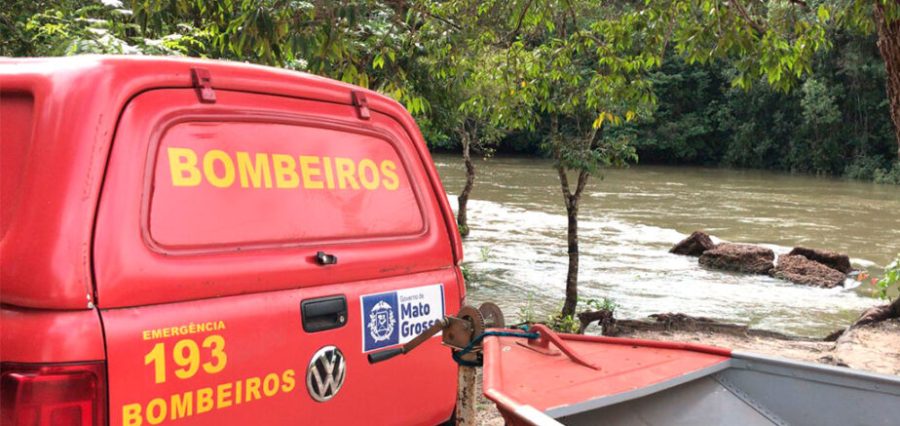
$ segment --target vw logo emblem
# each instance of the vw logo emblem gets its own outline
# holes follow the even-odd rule
[[[318,350],[313,356],[310,362],[307,370],[306,381],[308,392],[313,399],[319,402],[325,402],[331,399],[338,393],[342,386],[345,378],[346,370],[346,365],[344,357],[340,350],[334,346],[327,346]]]

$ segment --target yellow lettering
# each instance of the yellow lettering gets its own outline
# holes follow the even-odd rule
[[[329,157],[323,157],[323,164],[325,173],[326,185],[328,189],[334,189],[334,179],[332,167],[331,158]]]
[[[153,364],[154,370],[154,380],[156,384],[164,383],[166,379],[165,352],[164,343],[157,343],[150,352],[145,355],[145,365]]]
[[[319,157],[313,156],[307,156],[301,155],[299,157],[304,188],[309,189],[324,189],[324,184],[319,180],[313,180],[312,177],[321,176],[321,170],[317,167],[320,161]]]
[[[272,158],[275,176],[276,187],[288,189],[299,187],[299,177],[295,169],[297,164],[291,155],[273,154]]]
[[[214,404],[213,395],[213,388],[203,388],[197,391],[197,412],[198,414],[207,412],[213,409]]]
[[[267,397],[271,397],[277,393],[279,385],[279,379],[278,375],[274,373],[270,373],[264,378],[263,385],[263,392]]]
[[[223,370],[227,362],[227,355],[224,351],[225,342],[223,337],[220,335],[210,335],[205,338],[202,344],[203,347],[211,349],[210,355],[215,359],[215,362],[204,362],[203,367],[204,371],[210,374],[215,374]]]
[[[147,410],[146,415],[148,423],[155,425],[161,423],[166,417],[167,412],[167,408],[166,401],[160,398],[153,398],[147,406]]]
[[[239,174],[242,187],[246,188],[250,187],[251,182],[254,188],[260,188],[262,184],[266,188],[272,188],[272,179],[269,164],[268,155],[264,153],[259,153],[255,154],[255,162],[251,162],[248,152],[237,152],[236,155]]]
[[[335,162],[336,172],[339,188],[344,190],[347,186],[348,181],[349,185],[352,189],[360,189],[355,176],[355,164],[353,160],[349,158],[336,157]]]
[[[252,401],[254,399],[261,399],[260,390],[259,392],[260,385],[260,381],[259,377],[253,377],[246,380],[246,386],[245,401],[248,402]]]
[[[372,160],[368,159],[364,159],[359,162],[358,168],[359,174],[359,179],[363,187],[368,190],[376,190],[379,185],[379,173],[378,168]]]
[[[190,391],[182,394],[173,394],[171,397],[171,420],[192,416],[193,412],[193,392]]]
[[[161,330],[157,329],[153,330],[151,332],[152,339],[158,339],[163,337],[162,334]]]
[[[191,339],[184,339],[177,342],[173,350],[173,358],[175,362],[181,368],[175,369],[175,375],[181,379],[186,379],[194,376],[197,372],[200,366],[200,360],[199,349],[196,342]]]
[[[301,187],[308,189],[358,189],[375,190],[382,186],[389,191],[397,190],[400,185],[397,164],[389,159],[378,163],[368,158],[358,161],[344,157],[324,157],[308,155],[293,156],[286,154],[251,153],[244,151],[236,152],[234,158],[224,151],[215,148],[204,154],[202,161],[202,173],[198,166],[197,154],[190,148],[168,148],[171,175],[174,186],[198,186],[203,180],[204,176],[211,185],[221,188],[230,187],[238,179],[242,188],[270,188],[291,189]],[[162,334],[185,335],[183,330],[163,330]],[[152,331],[146,331],[143,336],[147,340],[153,338]],[[198,333],[203,329],[198,327]]]
[[[142,407],[141,404],[135,403],[123,405],[122,419],[123,417],[123,426],[142,426],[143,418],[141,414]]]
[[[233,184],[235,177],[235,168],[231,158],[228,154],[221,150],[211,150],[204,155],[203,160],[204,173],[208,182],[214,186],[221,188],[227,188]],[[216,172],[215,164],[217,161],[222,164],[224,174],[220,177]]]
[[[281,390],[285,393],[289,392],[293,390],[295,386],[295,379],[294,377],[295,373],[293,369],[286,369],[282,374],[282,383]]]
[[[143,339],[146,340],[150,340],[151,336],[151,335],[149,331],[150,330],[146,330],[142,332]]]
[[[399,185],[399,181],[398,176],[396,173],[396,164],[390,160],[386,160],[381,162],[381,173],[384,177],[382,183],[387,190],[394,190],[398,189]]]
[[[197,155],[193,150],[186,148],[179,148],[169,147],[167,150],[172,181],[174,186],[196,186],[200,184],[201,180],[201,175],[197,165]]]
[[[231,388],[232,390],[232,383],[227,383],[225,384],[221,384],[217,386],[217,401],[216,408],[219,409],[228,407],[232,405],[231,397],[232,395]]]

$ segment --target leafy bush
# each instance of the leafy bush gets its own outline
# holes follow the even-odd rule
[[[874,180],[876,171],[882,167],[884,163],[882,159],[873,157],[856,157],[844,170],[844,176],[851,179],[870,181]]]
[[[880,168],[875,170],[873,174],[873,178],[874,182],[884,184],[891,184],[900,185],[900,162],[895,162],[890,170],[882,169]]]
[[[588,308],[595,311],[607,311],[613,314],[619,306],[615,301],[609,298],[605,297],[599,300],[595,299],[588,299],[584,302]]]
[[[547,324],[550,328],[561,333],[578,334],[580,330],[580,321],[573,315],[565,315],[565,316],[557,314],[550,317]]]
[[[898,253],[894,261],[886,266],[884,272],[884,276],[876,284],[879,297],[883,299],[889,299],[887,290],[900,284],[900,253]]]
[[[534,294],[528,291],[526,299],[525,304],[518,306],[518,316],[521,323],[531,324],[537,322],[537,316],[536,311],[534,305]]]

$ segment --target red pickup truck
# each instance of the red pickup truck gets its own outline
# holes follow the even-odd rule
[[[0,307],[3,425],[312,424],[434,424],[450,419],[455,401],[457,368],[435,337],[411,354],[385,363],[369,364],[366,354],[403,344],[460,305],[464,295],[461,241],[445,194],[415,121],[399,104],[372,91],[305,74],[243,64],[186,59],[90,56],[58,59],[0,60],[0,129],[2,152],[2,202],[0,206]]]

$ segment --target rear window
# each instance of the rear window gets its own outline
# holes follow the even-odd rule
[[[389,137],[370,131],[291,123],[189,120],[169,126],[154,146],[156,153],[149,168],[150,199],[144,210],[151,244],[169,249],[213,248],[220,249],[327,241],[351,241],[417,235],[425,231],[423,215],[403,162]]]
[[[0,139],[0,197],[3,201],[0,205],[0,237],[4,236],[11,222],[18,203],[21,178],[31,143],[31,139],[34,99],[30,93],[8,92],[1,92],[0,97]]]

